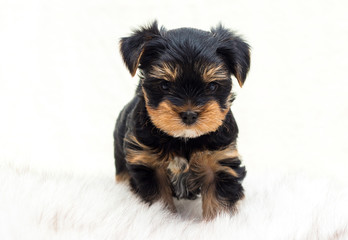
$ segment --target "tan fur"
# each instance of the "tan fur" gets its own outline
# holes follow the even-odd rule
[[[170,161],[171,161],[170,154],[168,157],[162,158],[158,157],[162,154],[155,153],[149,148],[143,144],[138,141],[134,135],[129,135],[125,140],[142,148],[142,150],[137,150],[127,149],[126,156],[126,161],[131,164],[139,165],[143,165],[148,167],[154,169],[156,173],[157,182],[159,185],[159,196],[155,200],[159,199],[163,201],[166,206],[173,212],[177,211],[174,205],[172,194],[172,191],[170,187],[170,182],[166,170]],[[122,180],[126,176],[120,175],[121,176],[116,176],[117,181]]]
[[[170,186],[170,181],[169,181],[167,173],[165,169],[161,167],[156,169],[156,173],[158,181],[160,194],[160,198],[164,203],[172,212],[176,212],[176,208],[174,204],[171,187]]]
[[[116,182],[124,182],[129,180],[130,178],[129,173],[125,171],[123,172],[122,172],[116,175],[115,180],[116,178]]]
[[[219,165],[219,161],[228,158],[234,158],[239,156],[237,151],[235,148],[235,144],[231,144],[231,146],[223,150],[217,151],[208,151],[198,152],[193,154],[190,160],[190,170],[194,173],[196,177],[190,180],[190,185],[195,188],[199,187],[194,183],[200,180],[203,180],[201,188],[203,214],[204,220],[210,220],[215,218],[217,214],[226,210],[224,204],[220,203],[216,195],[215,182],[215,173],[221,171],[226,172],[235,177],[238,177],[238,174],[232,169],[228,167]]]
[[[209,185],[203,189],[202,190],[202,203],[203,215],[203,219],[207,221],[213,220],[222,209],[219,202],[218,201],[215,192],[215,186],[211,184],[212,185]]]
[[[170,169],[171,174],[175,175],[179,175],[183,173],[188,172],[189,168],[189,166],[187,160],[183,158],[179,157],[175,157],[171,159],[167,168],[169,171]]]
[[[211,101],[203,106],[191,106],[177,107],[173,105],[168,101],[162,101],[157,108],[153,108],[145,104],[150,117],[155,126],[172,136],[177,136],[181,132],[187,130],[191,130],[195,132],[199,136],[207,133],[216,131],[223,122],[229,110],[229,107],[225,109],[221,109],[219,105],[216,101]],[[194,111],[199,114],[198,117],[197,122],[192,125],[186,126],[182,121],[180,117],[179,113],[188,110]],[[146,96],[145,98],[146,102],[148,102]]]
[[[131,149],[127,149],[126,156],[126,160],[128,163],[135,164],[144,165],[152,168],[161,167],[166,162],[165,159],[158,159],[158,153],[153,153],[153,151],[143,144],[141,144],[133,135],[126,138],[125,137],[125,141],[130,142],[142,148],[140,151]]]
[[[140,60],[144,52],[144,48],[143,48],[134,66],[133,67],[134,70],[132,71],[131,76],[134,77],[134,75],[135,75],[140,62]]]
[[[243,80],[240,74],[242,71],[241,67],[238,63],[235,70],[236,74],[236,77],[241,88],[243,85],[243,81],[241,80]]]
[[[225,159],[238,157],[239,155],[237,151],[234,147],[229,147],[225,149],[217,151],[206,151],[194,153],[191,157],[190,162],[190,169],[202,175],[205,179],[207,184],[213,180],[214,173],[221,171],[227,172],[233,176],[238,178],[238,174],[232,169],[228,167],[220,165],[218,162]]]
[[[173,82],[177,77],[180,71],[179,67],[175,65],[173,65],[166,63],[162,63],[161,65],[157,65],[153,66],[150,73],[149,72],[149,76],[157,79],[161,79]]]
[[[222,80],[225,80],[229,78],[229,75],[227,71],[224,67],[224,66],[220,64],[221,65],[209,65],[205,67],[199,67],[201,68],[202,76],[203,81],[208,83],[210,82]]]

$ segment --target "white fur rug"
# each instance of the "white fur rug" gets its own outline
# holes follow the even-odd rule
[[[200,200],[177,202],[179,213],[174,215],[163,209],[160,203],[149,207],[140,202],[129,190],[127,186],[115,183],[111,176],[89,177],[78,177],[66,174],[54,174],[46,172],[40,172],[27,168],[20,168],[9,165],[2,165],[0,169],[0,239],[158,239],[276,239],[348,239],[348,192],[323,179],[311,179],[297,175],[278,175],[266,173],[257,176],[249,174],[245,181],[246,199],[241,203],[239,212],[235,216],[224,215],[220,216],[214,221],[208,223],[201,221]]]

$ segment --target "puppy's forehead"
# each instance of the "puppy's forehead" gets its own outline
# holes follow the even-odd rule
[[[172,30],[167,32],[164,37],[166,41],[165,51],[160,55],[159,59],[152,64],[149,72],[149,76],[154,78],[167,80],[168,81],[175,81],[179,78],[187,78],[188,80],[193,76],[198,77],[205,82],[208,82],[227,79],[229,77],[229,73],[222,60],[216,53],[217,45],[217,40],[212,33],[196,29],[186,28]]]
[[[212,33],[196,29],[183,28],[168,31],[164,38],[167,44],[166,45],[167,53],[178,62],[180,62],[183,64],[187,64],[193,61],[197,62],[197,60],[204,58],[211,60],[209,61],[219,60],[216,53],[218,46],[218,39],[214,37]]]

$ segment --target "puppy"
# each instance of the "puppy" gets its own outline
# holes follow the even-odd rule
[[[191,199],[195,199],[197,194],[201,194],[204,219],[211,220],[222,212],[233,212],[236,208],[236,202],[244,197],[242,183],[247,171],[242,166],[236,147],[238,128],[230,108],[233,99],[231,75],[235,76],[240,86],[244,84],[250,65],[249,45],[238,36],[220,25],[207,31],[190,28],[181,28],[168,31],[164,28],[159,29],[156,21],[149,26],[140,28],[129,37],[122,38],[120,42],[120,51],[125,64],[133,77],[139,68],[140,80],[134,97],[119,114],[114,133],[114,152],[117,181],[129,181],[132,190],[144,201],[150,203],[160,200],[175,213],[173,197]]]

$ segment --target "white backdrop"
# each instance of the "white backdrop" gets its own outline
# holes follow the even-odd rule
[[[348,18],[346,1],[201,1],[113,1],[109,0],[93,1],[72,0],[26,1],[0,0],[0,107],[1,111],[0,126],[0,162],[23,165],[41,169],[70,171],[76,174],[114,174],[113,160],[112,133],[115,120],[122,106],[131,99],[138,80],[130,76],[123,64],[118,49],[118,39],[131,33],[132,29],[156,19],[168,29],[180,27],[194,27],[208,30],[219,22],[243,35],[252,47],[252,60],[251,71],[242,90],[235,84],[238,96],[232,108],[240,128],[239,148],[250,174],[263,168],[278,170],[292,171],[331,177],[347,182],[346,171],[348,167],[348,81],[347,77],[348,61]]]

